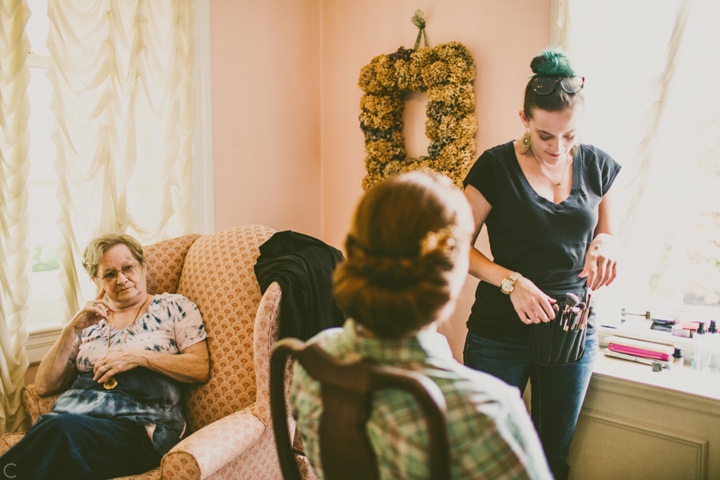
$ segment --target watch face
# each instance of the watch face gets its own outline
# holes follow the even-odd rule
[[[508,278],[505,278],[501,283],[501,289],[503,292],[508,294],[511,293],[514,288],[515,282]]]

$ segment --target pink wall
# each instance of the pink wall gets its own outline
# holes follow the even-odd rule
[[[376,55],[395,51],[399,46],[412,47],[418,31],[409,20],[417,8],[424,10],[431,46],[451,41],[463,42],[474,56],[477,65],[476,102],[478,152],[521,135],[523,130],[517,115],[532,56],[549,42],[550,0],[269,0],[262,2],[246,0],[211,0],[216,229],[252,222],[305,232],[341,248],[354,206],[361,195],[361,180],[364,175],[364,140],[358,121],[361,92],[357,85],[359,70]],[[454,317],[443,328],[459,359],[466,330],[464,326],[472,301],[476,280],[469,279]]]
[[[523,90],[530,72],[529,63],[534,54],[549,43],[550,0],[366,0],[360,1],[322,0],[322,184],[323,240],[338,246],[342,245],[354,206],[362,194],[361,181],[364,175],[364,138],[358,123],[359,104],[362,93],[357,84],[360,69],[380,53],[392,53],[401,45],[412,49],[418,30],[409,20],[417,8],[424,10],[430,46],[451,41],[459,41],[466,45],[474,56],[477,72],[475,84],[478,152],[521,135],[523,131],[517,112],[521,108]],[[469,278],[455,314],[441,329],[449,338],[456,357],[460,359],[466,330],[465,325],[473,299],[477,281]]]
[[[213,127],[216,230],[249,223],[259,223],[281,230],[290,229],[316,236],[321,236],[320,87],[320,0],[211,0]]]

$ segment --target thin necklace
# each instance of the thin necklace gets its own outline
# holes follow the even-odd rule
[[[139,308],[131,325],[121,342],[119,348],[116,352],[121,352],[125,342],[134,329],[136,323],[141,313],[151,297],[149,295],[148,297]],[[103,383],[103,387],[107,390],[113,390],[117,385],[117,380],[113,377],[111,377]],[[111,351],[111,336],[112,324],[113,323],[109,322],[108,335],[108,355]],[[114,316],[114,311],[110,316],[110,317]]]
[[[567,172],[567,168],[563,168],[562,178],[561,176],[560,182],[556,182],[551,178],[543,171],[542,166],[539,161],[534,154],[532,148],[530,148],[530,152],[533,158],[538,165],[541,174],[552,183],[556,186],[561,186],[564,181]],[[568,158],[565,163],[565,167],[571,161]],[[568,157],[566,153],[566,158]]]

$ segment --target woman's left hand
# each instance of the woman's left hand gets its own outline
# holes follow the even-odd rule
[[[610,285],[616,276],[616,240],[612,235],[602,233],[597,235],[590,245],[585,260],[584,269],[578,276],[586,279],[586,284],[589,289],[596,290],[601,287]]]
[[[94,375],[93,380],[99,383],[103,383],[115,375],[132,369],[141,365],[141,355],[144,351],[130,351],[126,352],[112,352],[98,360],[95,364],[93,369]]]

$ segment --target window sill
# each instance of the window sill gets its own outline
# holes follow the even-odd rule
[[[625,385],[627,390],[626,394],[643,398],[656,398],[662,392],[663,397],[683,399],[687,399],[692,397],[705,399],[716,413],[720,414],[720,381],[720,376],[707,373],[697,373],[687,364],[679,369],[664,370],[660,372],[653,372],[649,365],[605,356],[602,352],[599,352],[593,371],[594,382],[604,378],[604,383],[611,381],[619,382],[618,385]]]
[[[623,381],[633,385],[659,388],[665,391],[671,391],[710,399],[716,402],[720,400],[720,376],[707,373],[699,373],[692,370],[689,364],[692,354],[692,339],[674,336],[667,332],[663,332],[650,329],[650,322],[642,319],[628,321],[613,328],[605,326],[599,326],[599,341],[601,348],[595,365],[593,374],[595,378],[599,377]],[[653,372],[650,366],[636,362],[605,356],[602,351],[607,345],[607,338],[613,335],[675,346],[682,349],[686,364],[680,369],[676,368],[659,372]]]
[[[643,319],[633,319],[621,324],[606,325],[601,322],[598,331],[599,343],[602,348],[607,346],[607,338],[611,336],[618,336],[674,346],[682,349],[686,364],[689,363],[692,355],[693,342],[691,338],[680,337],[671,335],[671,333],[654,330],[650,328],[651,322]]]
[[[25,347],[30,364],[34,364],[39,363],[58,339],[63,327],[57,324],[36,324],[29,327],[29,335]]]

